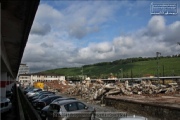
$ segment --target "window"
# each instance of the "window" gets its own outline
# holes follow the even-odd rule
[[[74,111],[78,110],[77,107],[76,103],[72,103],[68,104],[64,106],[67,111]]]
[[[82,103],[78,102],[77,105],[78,106],[78,110],[80,110],[85,109],[85,105]]]
[[[54,112],[55,111],[59,112],[60,110],[60,106],[55,104],[51,104],[50,106],[50,110],[51,108]]]

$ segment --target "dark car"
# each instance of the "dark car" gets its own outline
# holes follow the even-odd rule
[[[24,94],[26,94],[31,91],[33,91],[34,88],[33,87],[29,87],[24,90]]]
[[[53,96],[54,96],[56,95],[52,94],[48,96],[46,96],[46,97],[41,99],[41,98],[34,100],[31,102],[34,108],[36,108],[37,103],[43,99]]]
[[[58,98],[62,98],[62,96],[58,96],[54,95],[55,96],[50,96],[40,100],[36,103],[35,108],[35,109],[40,110],[51,103],[53,101]]]
[[[36,96],[29,100],[31,102],[41,99],[45,98],[46,97],[54,95],[55,94],[49,93],[48,94],[46,93],[44,94],[43,94]]]
[[[11,100],[13,93],[12,91],[7,90],[6,93],[6,98],[9,98]]]
[[[40,113],[41,117],[41,118],[46,120],[47,116],[47,113],[49,109],[49,105],[46,106],[42,109]],[[65,100],[76,100],[76,98],[57,98],[59,99],[55,99],[55,100],[51,102],[54,103]]]
[[[39,91],[41,92],[37,92],[32,96],[28,97],[29,102],[30,101],[33,101],[33,98],[35,100],[36,99],[40,96],[44,94],[55,94],[55,92],[47,91]]]

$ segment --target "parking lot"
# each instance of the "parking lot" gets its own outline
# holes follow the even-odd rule
[[[72,98],[77,100],[62,100],[60,103],[64,103],[62,101],[73,101],[78,102],[76,101],[84,103],[84,105],[88,106],[88,110],[90,108],[95,108],[96,113],[95,118],[95,120],[120,120],[120,118],[129,116],[134,117],[132,116],[138,117],[138,116],[142,117],[142,115],[139,115],[131,113],[126,113],[126,112],[122,110],[118,110],[112,107],[106,106],[103,104],[101,104],[97,101],[95,101],[91,103],[90,102],[83,99],[82,100],[80,96],[70,96],[62,94],[58,92],[57,92],[52,96],[60,96],[60,98],[55,98],[57,99],[51,100],[54,102],[49,103],[44,106],[41,108],[38,107],[38,110],[37,107],[34,107],[39,115],[43,118],[44,114],[42,117],[42,110],[50,104],[51,107],[51,104],[55,103],[57,103],[53,101],[55,101],[59,99],[59,100],[61,99]],[[149,116],[148,117],[146,116],[148,119],[149,120],[157,120],[159,119]],[[40,91],[38,92],[42,94]],[[27,94],[26,97],[28,98]],[[49,97],[44,97],[47,98]]]

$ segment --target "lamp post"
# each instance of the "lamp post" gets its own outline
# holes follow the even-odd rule
[[[158,81],[159,79],[159,58],[158,58],[160,54],[161,56],[161,53],[160,52],[156,52],[157,62],[157,75]],[[159,82],[160,82],[161,81],[159,81]]]
[[[121,72],[121,81],[123,78],[123,68],[119,69]]]
[[[82,72],[81,85],[81,100],[82,98],[82,87],[83,75],[83,65],[82,67],[82,71],[80,72]]]

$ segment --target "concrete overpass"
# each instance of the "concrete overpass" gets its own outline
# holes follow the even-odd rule
[[[6,90],[10,90],[12,86],[16,81],[16,78],[21,61],[23,54],[28,38],[34,19],[40,0],[35,0],[31,1],[27,0],[19,1],[7,0],[3,0],[5,1],[1,1],[0,8],[1,6],[1,16],[1,44],[1,70],[0,89],[1,93],[1,97],[5,97],[6,95]]]

